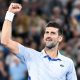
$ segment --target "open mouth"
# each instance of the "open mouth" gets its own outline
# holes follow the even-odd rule
[[[46,41],[52,41],[52,39],[50,38],[46,38]]]

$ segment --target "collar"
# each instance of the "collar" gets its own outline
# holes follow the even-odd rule
[[[62,56],[58,50],[58,56],[56,58],[52,58],[48,55],[45,53],[44,49],[40,52],[42,52],[44,58],[48,58],[49,61],[62,61]]]

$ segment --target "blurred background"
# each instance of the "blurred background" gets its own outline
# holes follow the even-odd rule
[[[45,25],[51,20],[57,20],[62,27],[63,28],[63,32],[64,38],[62,42],[61,42],[59,47],[61,54],[62,54],[72,59],[74,62],[75,67],[78,79],[79,80],[80,80],[80,0],[0,0],[0,38],[1,36],[2,27],[6,12],[8,8],[10,3],[13,2],[17,2],[21,4],[22,4],[22,11],[20,13],[16,14],[13,23],[13,32],[12,30],[13,39],[18,42],[24,45],[24,46],[32,48],[37,50],[40,51],[44,48],[43,37]],[[10,51],[2,45],[0,43],[0,80],[27,80],[28,74],[26,65],[20,62],[20,60],[13,55],[12,55]]]

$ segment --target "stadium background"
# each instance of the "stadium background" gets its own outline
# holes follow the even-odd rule
[[[2,27],[6,12],[10,3],[13,2],[17,2],[21,4],[22,4],[22,11],[20,13],[16,14],[13,23],[13,32],[12,30],[13,39],[24,45],[37,50],[40,51],[42,50],[44,46],[43,39],[44,29],[47,22],[51,20],[56,20],[63,28],[63,32],[64,38],[62,42],[59,47],[61,54],[65,55],[66,56],[71,58],[74,62],[75,67],[77,74],[78,80],[80,80],[80,0],[13,0],[0,0],[0,35],[1,37],[1,33]],[[4,46],[0,44],[0,80],[27,80],[28,75],[27,68],[25,65],[20,62],[20,60],[13,55],[12,54],[8,54],[10,53],[9,49],[5,48]]]

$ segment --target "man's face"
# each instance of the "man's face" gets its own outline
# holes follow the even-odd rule
[[[45,31],[44,37],[45,47],[50,48],[54,48],[62,39],[63,38],[59,35],[58,30],[58,28],[51,27],[47,27]]]

